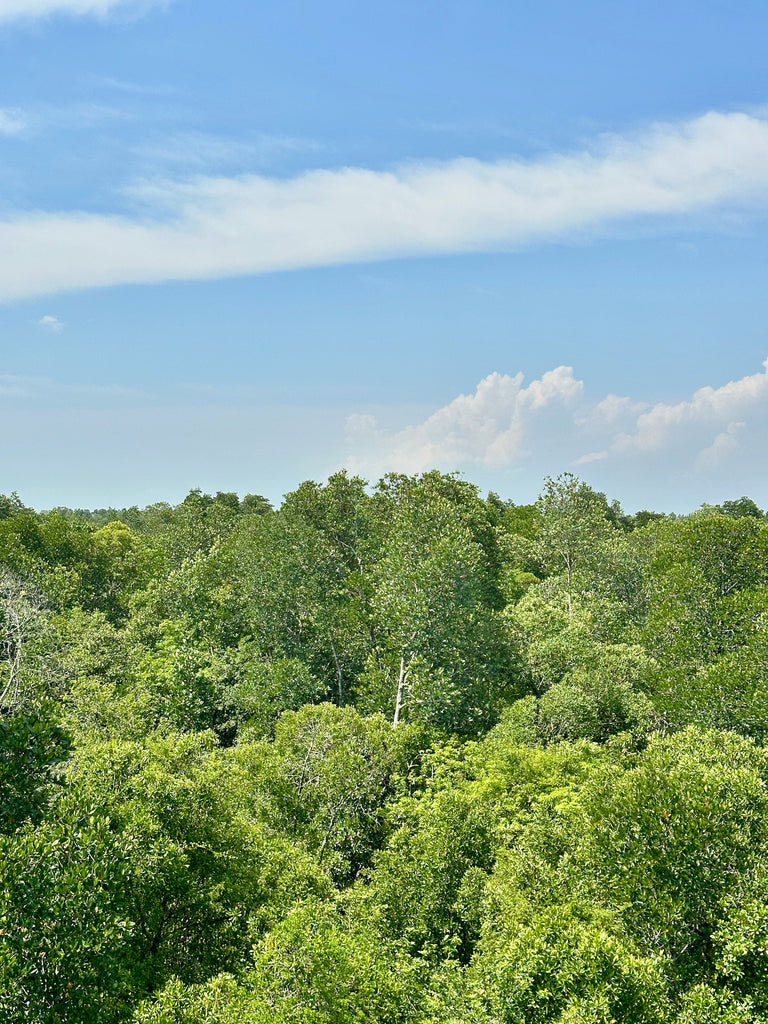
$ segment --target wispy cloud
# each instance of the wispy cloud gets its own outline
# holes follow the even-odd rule
[[[600,231],[621,220],[685,215],[726,203],[765,205],[768,195],[768,119],[751,115],[710,113],[687,123],[657,126],[638,136],[600,138],[592,150],[527,162],[516,160],[491,162],[463,159],[441,164],[409,165],[388,172],[354,168],[311,171],[287,180],[260,176],[202,177],[183,182],[148,182],[133,191],[142,211],[133,217],[90,215],[83,212],[21,213],[0,223],[0,251],[15,254],[0,270],[0,299],[7,300],[77,288],[178,279],[202,279],[398,257],[519,247]]]
[[[177,89],[167,84],[151,84],[121,79],[110,76],[97,75],[89,73],[84,76],[84,82],[91,88],[95,87],[129,95],[142,96],[173,95],[177,93]]]
[[[0,23],[4,22],[39,19],[52,15],[90,16],[105,17],[117,11],[141,11],[151,6],[165,3],[167,0],[0,0]]]
[[[266,133],[256,133],[249,137],[236,139],[204,132],[190,131],[161,135],[134,148],[134,154],[150,166],[161,169],[166,174],[171,170],[201,173],[236,165],[240,167],[271,164],[287,155],[316,152],[322,147],[312,139]]]
[[[118,107],[90,102],[63,105],[47,104],[33,104],[24,109],[16,108],[0,108],[0,136],[15,136],[29,138],[53,131],[81,131],[103,126],[115,122],[122,122],[138,119],[139,115]]]
[[[13,398],[26,398],[31,396],[39,386],[40,378],[28,377],[16,375],[0,374],[0,397]]]
[[[0,135],[13,136],[22,134],[25,130],[27,126],[27,121],[22,111],[18,109],[0,108]]]
[[[433,467],[444,469],[511,468],[534,464],[542,472],[552,465],[600,468],[608,477],[619,467],[652,481],[661,475],[726,476],[733,463],[750,462],[753,477],[768,453],[768,358],[762,371],[716,387],[703,387],[678,403],[651,403],[612,394],[599,399],[591,398],[583,382],[575,378],[571,367],[559,366],[524,386],[522,374],[511,376],[493,373],[480,382],[473,394],[459,396],[420,423],[392,431],[382,430],[371,415],[354,415],[347,421],[348,466],[355,471],[374,478],[388,471],[420,472]]]
[[[263,388],[244,383],[234,386],[225,387],[220,385],[181,382],[163,386],[127,386],[123,384],[69,381],[43,376],[0,375],[0,394],[31,400],[29,405],[50,405],[56,402],[76,402],[81,408],[87,408],[103,399],[123,399],[137,407],[153,406],[170,408],[188,406],[192,401],[196,408],[206,404],[224,407],[263,407],[266,398],[274,398],[273,389],[267,394]],[[44,329],[56,331],[63,329],[64,323],[54,316],[47,316],[36,322]]]

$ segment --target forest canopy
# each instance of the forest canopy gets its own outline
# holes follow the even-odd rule
[[[644,510],[632,515],[569,473],[546,481],[535,504],[518,504],[436,471],[417,476],[389,475],[374,486],[344,473],[299,486],[276,510],[260,495],[191,492],[178,506],[36,512],[14,494],[0,497],[0,1016],[8,1024],[589,1024],[758,1024],[768,1015],[768,519],[748,496],[678,516]]]

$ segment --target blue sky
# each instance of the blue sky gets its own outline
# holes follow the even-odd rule
[[[681,511],[745,493],[768,506],[768,64],[768,10],[763,2],[539,2],[250,3],[245,0],[0,0],[0,487],[39,507],[178,501],[190,487],[264,493],[274,500],[306,478],[321,479],[343,465],[372,479],[389,470],[453,469],[517,502],[534,498],[544,476],[570,469],[626,504]]]

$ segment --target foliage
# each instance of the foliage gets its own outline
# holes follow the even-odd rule
[[[10,1024],[619,1024],[764,1024],[768,1015],[768,530],[765,514],[746,496],[679,517],[624,510],[570,474],[547,480],[536,504],[513,504],[452,474],[389,475],[373,487],[342,471],[323,484],[304,482],[275,510],[260,496],[191,491],[179,505],[36,513],[14,495],[0,498],[0,1018]]]

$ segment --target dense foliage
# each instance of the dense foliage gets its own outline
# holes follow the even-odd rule
[[[552,1024],[758,1024],[768,1013],[768,520],[747,497],[677,518],[644,511],[631,517],[570,474],[548,481],[536,504],[518,506],[435,471],[415,478],[392,474],[373,488],[341,472],[322,486],[305,482],[276,511],[258,495],[192,493],[177,507],[33,512],[14,495],[0,499],[0,1018],[9,1024]]]

